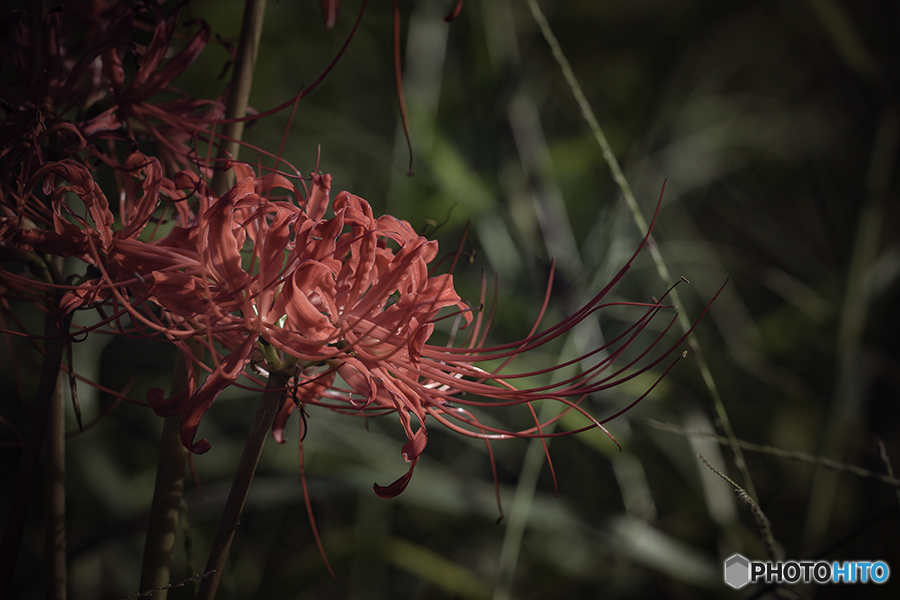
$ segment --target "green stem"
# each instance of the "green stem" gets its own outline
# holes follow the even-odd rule
[[[887,475],[879,473],[853,465],[826,458],[797,451],[784,450],[773,446],[758,444],[738,439],[737,444],[743,449],[767,455],[796,461],[842,473],[849,473],[859,477],[872,479],[896,488],[897,493],[900,494],[900,481],[894,475],[890,466]],[[731,442],[726,438],[709,432],[697,430],[691,430],[675,424],[659,422],[648,418],[645,423],[661,431],[666,431],[682,435],[703,438],[713,440],[720,444],[727,445]],[[883,454],[882,460],[889,458]]]
[[[226,113],[226,119],[245,118],[247,110],[264,18],[266,0],[247,0],[244,9],[242,30],[236,57]],[[245,122],[235,122],[224,125],[223,135],[229,138],[223,141],[217,154],[217,160],[237,160]],[[212,184],[213,192],[218,195],[224,194],[230,186],[231,171],[217,169]]]
[[[890,108],[882,112],[870,161],[865,194],[858,219],[837,331],[835,372],[832,405],[828,412],[830,417],[821,435],[822,453],[841,461],[851,461],[853,435],[859,435],[862,419],[867,409],[867,374],[865,364],[866,329],[871,317],[871,304],[875,298],[872,273],[882,248],[885,225],[890,219],[888,209],[900,140],[900,114]],[[819,550],[824,542],[837,500],[840,482],[833,473],[820,472],[815,474],[810,490],[809,506],[805,513],[804,552],[810,554]]]
[[[494,600],[509,600],[512,596],[512,588],[524,537],[528,524],[541,470],[546,456],[547,448],[553,438],[531,439],[529,444],[516,487],[502,545],[492,598]],[[541,409],[539,421],[544,422],[556,410],[552,404],[548,403]],[[556,422],[542,429],[542,433],[552,433],[556,427]]]
[[[267,386],[267,390],[263,395],[259,405],[239,463],[205,570],[208,575],[202,580],[197,600],[212,600],[215,596],[240,517],[259,461],[266,438],[281,404],[287,379],[276,372],[270,375]]]

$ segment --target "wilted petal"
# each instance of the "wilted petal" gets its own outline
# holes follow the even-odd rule
[[[92,259],[86,258],[89,246],[80,228],[73,224],[67,223],[61,226],[66,232],[62,234],[56,232],[39,229],[18,229],[13,235],[14,244],[24,250],[31,250],[63,257],[78,256],[85,257],[88,262],[93,263]]]
[[[113,107],[98,115],[88,120],[78,124],[81,134],[86,138],[91,138],[97,136],[102,133],[119,130],[123,125],[118,115],[118,107]]]
[[[193,392],[193,387],[186,387],[185,389],[171,397],[165,399],[163,390],[159,388],[151,388],[147,390],[146,400],[157,415],[163,417],[168,417],[180,414],[184,411],[190,400]]]

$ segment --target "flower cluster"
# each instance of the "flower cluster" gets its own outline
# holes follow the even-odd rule
[[[487,345],[493,313],[485,309],[486,284],[477,303],[466,303],[456,292],[453,272],[461,249],[441,273],[438,244],[418,234],[408,222],[389,215],[377,216],[367,201],[346,191],[332,195],[332,177],[317,170],[306,178],[280,155],[241,142],[240,124],[293,106],[330,72],[355,34],[367,2],[363,2],[348,38],[324,73],[287,103],[261,112],[246,110],[252,31],[243,29],[231,89],[206,100],[184,93],[173,84],[210,41],[210,28],[198,19],[179,26],[179,5],[165,13],[157,1],[74,0],[48,12],[39,1],[27,10],[7,12],[7,40],[0,53],[18,80],[0,89],[0,335],[25,337],[44,357],[27,439],[18,435],[24,447],[9,523],[23,523],[41,446],[48,440],[54,477],[63,472],[65,438],[60,373],[68,371],[76,417],[81,427],[72,355],[76,343],[99,332],[162,343],[179,351],[171,397],[153,388],[139,401],[121,391],[103,390],[165,417],[140,584],[144,595],[167,588],[187,456],[210,451],[212,444],[201,435],[202,419],[230,385],[264,392],[233,481],[198,595],[213,598],[269,428],[279,444],[291,414],[315,407],[357,417],[395,416],[406,437],[400,449],[409,469],[392,483],[373,486],[378,497],[391,498],[406,490],[434,424],[487,442],[511,438],[548,438],[598,428],[608,434],[603,424],[635,406],[647,393],[612,415],[592,417],[583,405],[594,394],[634,378],[668,360],[660,378],[676,363],[675,349],[690,332],[671,344],[662,342],[675,320],[649,331],[669,292],[650,303],[618,303],[607,299],[649,239],[649,232],[612,280],[578,311],[552,326],[542,328],[553,277],[529,335],[510,344]],[[515,372],[518,357],[537,351],[613,304],[629,304],[637,319],[616,337],[580,356],[530,372]],[[65,592],[65,534],[46,538],[52,585]],[[520,407],[530,422],[509,428],[481,420],[485,410]],[[394,66],[401,120],[409,142],[400,72],[400,12],[394,2]],[[57,479],[46,505],[56,535],[65,506],[65,485]],[[18,300],[45,312],[45,332],[37,335],[17,315]],[[553,423],[571,410],[584,416],[583,428],[554,432]],[[544,400],[562,405],[559,415],[542,421],[533,405]],[[15,557],[20,534],[4,532],[0,554]],[[339,1],[321,1],[326,27],[336,24]],[[261,22],[262,4],[248,1],[245,24]],[[15,558],[0,567],[0,597],[7,589]],[[301,481],[316,540],[324,557],[303,475],[301,435]],[[237,160],[240,149],[257,155],[255,167]],[[460,12],[458,1],[447,20]]]
[[[65,333],[76,337],[100,328],[175,344],[191,367],[209,372],[202,382],[192,377],[186,389],[168,398],[153,389],[146,400],[160,416],[182,415],[181,440],[195,454],[210,450],[210,442],[196,438],[201,419],[221,391],[254,369],[264,374],[277,370],[287,380],[273,435],[282,442],[285,423],[296,407],[317,406],[358,415],[396,413],[407,438],[401,453],[410,466],[407,474],[388,486],[374,486],[377,494],[388,498],[404,490],[426,445],[428,418],[456,431],[485,439],[549,436],[536,416],[532,427],[508,432],[479,422],[474,409],[554,400],[587,416],[587,427],[604,427],[579,406],[589,395],[635,377],[668,357],[676,345],[661,347],[662,334],[648,340],[637,358],[617,363],[665,304],[638,304],[642,314],[623,334],[584,356],[529,374],[508,373],[510,361],[555,339],[600,309],[644,243],[613,280],[576,314],[540,332],[538,320],[528,338],[500,346],[484,346],[491,319],[483,312],[484,298],[473,308],[456,295],[452,274],[432,273],[439,246],[416,233],[409,223],[391,216],[376,217],[366,200],[344,191],[331,198],[331,176],[316,173],[306,180],[284,173],[257,174],[246,164],[230,162],[237,183],[219,196],[208,186],[214,164],[194,151],[196,141],[214,142],[211,125],[221,114],[221,102],[181,98],[157,102],[159,92],[174,93],[171,80],[191,63],[210,37],[205,24],[167,61],[177,12],[165,18],[155,3],[148,4],[156,26],[130,77],[126,78],[123,57],[138,50],[127,42],[141,9],[125,5],[92,20],[99,42],[77,58],[72,48],[48,42],[45,58],[55,67],[34,76],[35,97],[7,98],[11,113],[0,128],[7,143],[0,158],[0,250],[27,263],[49,256],[77,259],[85,266],[81,280],[35,282],[24,270],[0,269],[0,280],[10,295],[33,298],[48,292],[59,295],[56,317],[67,331],[70,316],[79,309],[99,309],[101,322]],[[62,40],[71,24],[57,11],[41,24],[20,19],[13,24],[12,59],[23,75],[28,69],[25,40],[40,26],[47,40]],[[530,389],[516,384],[522,377],[549,374],[590,358],[592,366],[556,383]],[[456,318],[467,335],[459,346],[428,344],[438,320]],[[120,203],[115,211],[90,160],[112,171]],[[111,105],[88,118],[88,109],[106,100]],[[73,120],[69,104],[73,94],[82,103]],[[193,350],[198,344],[210,356],[208,365]]]
[[[53,227],[28,226],[29,218],[7,236],[7,242],[24,251],[80,258],[96,276],[68,289],[60,303],[60,319],[78,309],[109,305],[111,313],[100,323],[128,329],[129,334],[164,339],[180,347],[186,360],[195,360],[188,342],[201,341],[214,359],[207,379],[168,399],[155,389],[147,399],[159,415],[183,414],[182,442],[197,454],[210,449],[207,439],[194,440],[202,417],[222,390],[236,381],[252,363],[288,372],[292,382],[275,423],[275,436],[281,441],[286,418],[297,405],[323,406],[344,412],[394,411],[399,417],[408,440],[401,452],[410,465],[408,473],[393,484],[374,488],[379,495],[391,497],[404,489],[427,442],[426,421],[429,416],[451,429],[486,439],[541,436],[542,423],[521,431],[504,431],[480,423],[469,408],[481,406],[508,406],[552,398],[575,409],[586,396],[632,377],[664,358],[672,348],[661,348],[656,358],[634,372],[632,363],[612,369],[613,362],[664,306],[653,302],[625,333],[588,356],[542,370],[542,375],[604,352],[606,357],[571,378],[544,387],[521,389],[513,384],[521,375],[500,373],[508,361],[550,341],[604,306],[603,299],[627,268],[586,306],[559,324],[514,343],[485,348],[483,311],[471,309],[454,291],[452,274],[432,275],[428,269],[438,254],[437,243],[417,235],[409,223],[390,216],[375,217],[368,202],[345,191],[330,199],[331,176],[315,174],[305,195],[283,175],[256,176],[245,164],[233,164],[238,182],[218,199],[195,177],[165,179],[157,160],[136,152],[122,163],[140,192],[122,214],[118,228],[108,201],[86,167],[71,161],[50,162],[39,170],[26,188],[41,185],[49,204],[26,200],[25,206],[41,206],[40,221]],[[472,328],[463,347],[434,346],[428,343],[438,319],[455,315]],[[161,221],[150,218],[164,205],[181,205],[189,190],[198,198],[196,214],[183,207],[165,235],[157,235]],[[269,199],[276,191],[299,197],[299,201]],[[639,358],[656,348],[657,336]],[[489,362],[502,365],[491,370],[479,365]],[[84,217],[78,216],[76,202],[84,206]]]

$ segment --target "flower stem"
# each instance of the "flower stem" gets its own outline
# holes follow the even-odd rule
[[[246,498],[261,455],[265,440],[282,401],[286,378],[276,372],[270,375],[267,386],[267,390],[263,395],[259,405],[236,472],[207,564],[204,572],[210,574],[202,580],[197,600],[212,600],[215,595]]]
[[[21,457],[6,521],[0,542],[0,598],[8,597],[18,555],[28,507],[32,504],[31,494],[50,416],[52,399],[59,379],[65,341],[58,327],[56,310],[50,310],[47,315],[45,325],[45,352],[31,416],[28,437]],[[58,303],[54,300],[49,304],[55,308]]]
[[[149,597],[155,600],[165,600],[168,590],[155,588],[164,588],[169,584],[172,558],[174,551],[184,483],[184,475],[188,452],[180,440],[181,416],[166,417],[161,438],[156,480],[144,552],[140,590],[156,589]]]
[[[492,600],[507,600],[512,597],[512,588],[525,533],[528,524],[541,470],[551,438],[530,440],[527,452],[519,476],[509,514],[501,550]],[[554,409],[553,405],[548,403],[542,407],[539,420],[543,422],[553,415]],[[542,429],[544,433],[552,433],[556,427],[556,422]]]
[[[246,0],[242,22],[243,24],[237,52],[226,112],[226,119],[245,118],[247,109],[264,18],[266,0]],[[239,154],[240,144],[245,122],[232,122],[225,125],[223,129],[223,135],[231,139],[226,139],[219,148],[217,159],[227,159],[236,160]],[[214,176],[212,187],[215,194],[220,195],[224,194],[230,186],[231,171],[217,169]]]
[[[45,465],[45,546],[46,598],[54,600],[64,600],[67,596],[66,528],[65,449],[65,399],[63,391],[63,375],[59,373],[54,391],[50,399],[47,438],[47,455]]]
[[[183,494],[185,469],[189,453],[180,438],[181,414],[165,418],[161,440],[154,493],[144,550],[140,590],[154,590],[149,597],[155,600],[166,600],[168,589],[162,589],[169,585],[171,567]],[[171,394],[176,394],[188,387],[190,368],[180,355],[174,367]],[[193,347],[195,357],[202,358],[204,351],[200,345]]]

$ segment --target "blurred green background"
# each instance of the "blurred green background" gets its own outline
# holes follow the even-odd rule
[[[657,598],[846,597],[849,589],[835,586],[732,590],[722,583],[722,561],[736,551],[759,561],[769,557],[750,505],[697,458],[698,453],[753,494],[787,559],[883,560],[900,569],[897,489],[877,480],[778,455],[775,448],[887,473],[877,440],[883,440],[887,458],[900,458],[898,339],[898,183],[900,8],[892,1],[541,0],[542,7],[630,183],[645,219],[651,218],[664,180],[667,188],[654,235],[667,270],[692,282],[679,288],[682,312],[692,321],[728,277],[730,282],[696,332],[701,354],[692,351],[638,407],[608,425],[622,450],[597,431],[550,442],[559,498],[539,443],[516,440],[494,443],[505,516],[500,525],[485,444],[430,426],[428,447],[406,492],[391,501],[375,497],[372,483],[388,484],[405,472],[402,432],[394,416],[364,421],[310,408],[303,453],[317,526],[339,581],[330,580],[313,539],[300,490],[294,417],[285,446],[267,443],[218,598]],[[428,229],[446,254],[456,248],[469,221],[464,250],[473,257],[454,274],[459,293],[477,305],[483,270],[500,296],[490,342],[505,343],[526,336],[541,303],[553,258],[558,269],[547,324],[574,311],[603,287],[634,251],[642,235],[525,1],[466,2],[453,24],[442,21],[452,1],[401,1],[404,81],[415,158],[410,178],[393,82],[391,2],[372,0],[346,54],[319,87],[299,104],[283,155],[305,175],[317,168],[334,176],[334,188],[364,196],[376,209]],[[145,409],[123,405],[68,444],[70,597],[116,599],[136,592],[161,422]],[[318,2],[269,2],[251,103],[259,111],[282,103],[322,74],[351,30],[361,2],[347,0],[333,31],[324,28]],[[176,552],[174,583],[202,571],[257,397],[230,389],[204,418],[201,430],[214,449],[193,459],[202,489],[187,484],[184,541]],[[116,390],[137,375],[133,396],[167,382],[175,354],[155,344],[98,338],[76,347],[81,371]],[[517,368],[531,371],[579,355],[620,331],[641,314],[638,309],[607,310],[557,344],[526,356]],[[220,94],[227,53],[213,43],[177,85],[202,98]],[[738,439],[767,447],[764,452],[745,450],[747,482],[730,448],[701,435],[660,429],[649,420],[723,436],[704,364]],[[646,250],[609,298],[645,302],[667,289]],[[41,535],[36,504],[19,564],[18,598],[41,597]],[[227,42],[238,42],[242,2],[188,2],[182,17],[202,17]],[[591,413],[602,418],[629,404],[656,381],[651,373],[589,400]],[[286,111],[254,125],[244,139],[275,152],[288,121]],[[528,422],[525,410],[500,409],[480,416],[506,427]],[[85,419],[94,418],[111,400],[82,386]],[[887,584],[855,590],[867,597],[896,597],[896,574]],[[27,373],[39,359],[23,350],[18,367]],[[170,592],[170,599],[192,598],[191,583]],[[4,394],[17,394],[4,359]],[[561,428],[584,425],[572,417]],[[260,160],[245,148],[242,160]]]

